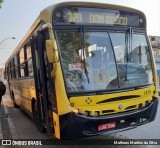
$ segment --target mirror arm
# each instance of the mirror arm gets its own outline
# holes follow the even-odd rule
[[[43,25],[42,24],[42,29],[44,30],[48,29],[47,30],[49,34],[49,39],[45,41],[46,47],[46,51],[48,59],[49,62],[51,63],[55,63],[59,62],[58,53],[57,47],[53,32],[52,27],[52,25],[48,23],[47,23]]]
[[[50,39],[54,39],[54,37],[52,29],[52,25],[49,23],[45,23],[47,24],[42,25],[42,29],[44,30],[47,29],[49,30],[49,37]]]

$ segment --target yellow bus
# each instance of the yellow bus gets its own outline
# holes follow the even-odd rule
[[[154,59],[151,46],[148,39],[146,31],[146,17],[141,11],[134,9],[117,5],[83,2],[65,2],[50,6],[42,11],[29,30],[5,64],[6,77],[8,81],[10,93],[12,99],[14,103],[15,107],[19,106],[27,112],[32,115],[40,131],[46,131],[53,134],[57,139],[72,139],[96,135],[104,135],[134,128],[150,122],[154,120],[156,115],[158,103],[158,92],[157,77],[155,67]]]

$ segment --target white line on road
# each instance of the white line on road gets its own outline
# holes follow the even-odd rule
[[[13,139],[17,137],[15,136],[17,132],[15,126],[13,122],[9,116],[9,112],[7,107],[6,104],[5,100],[3,100],[4,102],[4,108],[5,114],[9,117],[7,119],[9,126],[12,136]]]
[[[0,119],[0,139],[3,139],[2,126],[1,121],[1,117]]]

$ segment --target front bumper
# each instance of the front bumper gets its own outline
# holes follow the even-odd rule
[[[86,117],[82,115],[78,115],[74,113],[71,113],[60,116],[60,130],[61,128],[60,135],[61,139],[73,139],[90,136],[100,135],[104,135],[122,131],[131,129],[150,122],[154,120],[156,115],[158,104],[158,100],[155,100],[152,102],[147,106],[140,108],[140,109],[122,113],[118,113],[116,114],[103,116],[97,117]],[[112,122],[116,122],[116,127],[112,129],[102,131],[98,131],[98,126],[102,124],[112,123],[110,122]]]

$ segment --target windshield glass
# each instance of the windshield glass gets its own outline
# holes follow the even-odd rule
[[[151,65],[149,55],[148,46],[144,35],[133,34],[132,40],[133,40],[132,46],[132,50],[126,50],[126,38],[127,34],[123,33],[94,32],[81,31],[81,32],[66,31],[60,32],[56,32],[58,41],[58,45],[60,50],[62,67],[66,85],[67,92],[95,91],[103,90],[118,89],[128,87],[145,85],[151,83],[153,80],[152,76]],[[130,57],[130,61],[126,61],[128,56]]]
[[[133,34],[132,37],[130,48],[130,50],[128,46],[129,43],[126,43],[126,38],[127,34],[123,33],[110,33],[110,35],[112,42],[115,54],[118,67],[118,71],[119,77],[120,87],[126,87],[139,86],[149,84],[153,82],[153,78],[149,53],[149,49],[145,36],[140,34]]]

